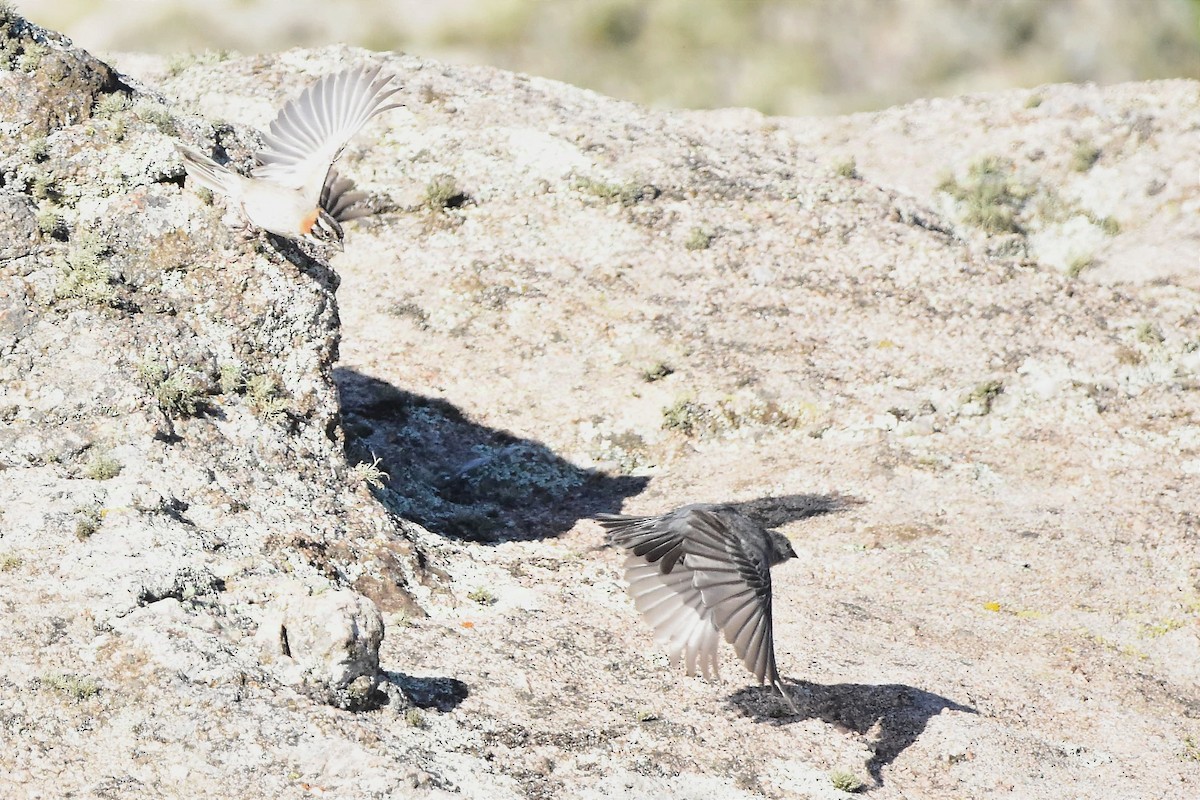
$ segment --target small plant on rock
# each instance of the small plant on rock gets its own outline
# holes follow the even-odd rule
[[[65,695],[77,701],[81,701],[93,697],[99,693],[99,685],[93,678],[62,673],[50,673],[41,677],[40,681],[41,685]]]
[[[861,790],[864,785],[862,780],[853,772],[847,769],[836,769],[830,773],[830,780],[834,787],[840,791],[848,793],[855,793]]]
[[[84,477],[93,480],[108,480],[118,476],[123,466],[105,452],[97,452],[92,455],[83,471]]]
[[[357,481],[376,489],[384,489],[384,480],[390,478],[389,474],[378,467],[382,459],[373,456],[373,460],[369,463],[365,461],[356,464],[351,470],[352,477]]]
[[[497,601],[497,596],[490,590],[484,587],[478,587],[468,594],[469,599],[481,605],[494,605]]]

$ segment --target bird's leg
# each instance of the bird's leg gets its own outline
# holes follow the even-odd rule
[[[794,715],[799,715],[800,711],[791,697],[783,685],[782,681],[777,681],[774,686],[779,690],[781,695],[786,701]]]
[[[249,242],[258,238],[258,230],[243,213],[242,218],[242,224],[237,228],[242,242]]]

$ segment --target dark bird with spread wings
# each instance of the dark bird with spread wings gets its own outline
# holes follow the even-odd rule
[[[760,683],[768,683],[777,688],[794,711],[798,713],[778,674],[773,643],[771,567],[797,556],[785,535],[762,527],[729,505],[689,505],[656,517],[600,515],[595,519],[608,530],[610,542],[626,550],[625,572],[634,604],[654,630],[656,640],[666,646],[673,666],[683,662],[689,675],[718,676],[718,643],[722,634]]]

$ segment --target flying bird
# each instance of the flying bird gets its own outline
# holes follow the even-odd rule
[[[799,712],[783,685],[777,670],[773,641],[771,567],[797,556],[789,540],[783,534],[762,527],[729,505],[694,504],[657,516],[597,515],[596,520],[609,531],[609,542],[626,549],[625,573],[635,605],[654,630],[656,640],[666,646],[673,667],[683,662],[689,675],[699,672],[706,678],[718,676],[718,643],[722,634],[756,678],[777,688],[795,714]]]
[[[248,177],[235,172],[190,147],[177,143],[189,176],[204,187],[231,198],[251,224],[285,238],[331,244],[341,249],[344,233],[340,223],[370,213],[353,205],[365,196],[352,190],[353,182],[338,173],[333,165],[348,142],[371,117],[402,104],[387,102],[402,87],[391,85],[392,75],[380,75],[381,66],[355,68],[323,76],[282,107],[263,139],[265,147],[255,154],[257,163]]]

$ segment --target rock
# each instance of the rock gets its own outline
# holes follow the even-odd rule
[[[656,112],[529,76],[341,48],[153,66],[111,91],[89,56],[60,44],[79,115],[40,110],[45,143],[0,136],[5,209],[0,238],[15,248],[0,277],[0,796],[195,797],[198,785],[241,797],[559,797],[819,795],[862,783],[880,796],[988,797],[1139,796],[1150,786],[1196,795],[1197,637],[1195,335],[1194,229],[1200,87],[1193,82],[1054,87],[934,101],[844,119],[770,119],[748,111]],[[773,577],[776,656],[802,715],[790,718],[728,658],[721,683],[704,683],[671,671],[622,589],[618,559],[586,517],[599,512],[657,513],[689,501],[736,502],[790,535],[800,556]],[[405,108],[373,120],[340,163],[381,213],[348,226],[345,252],[334,257],[236,231],[237,210],[183,189],[174,138],[223,151],[243,167],[276,107],[318,75],[375,58],[403,80]],[[1061,270],[1064,251],[1048,244],[1086,219],[1097,264]],[[1171,255],[1153,277],[1139,272],[1145,252]],[[56,223],[22,246],[30,215]]]
[[[6,221],[0,234],[0,262],[20,258],[31,254],[36,251],[42,237],[36,217],[34,204],[29,196],[17,193],[0,192],[0,218]],[[0,323],[8,327],[14,324],[10,321],[2,321],[10,313],[0,306]]]
[[[0,128],[12,146],[26,145],[64,127],[76,125],[90,117],[94,105],[101,95],[128,88],[118,78],[111,68],[85,51],[73,47],[66,37],[33,24],[13,13],[0,15],[0,119],[5,121]]]
[[[282,683],[301,686],[303,691],[322,702],[353,710],[369,708],[379,669],[379,649],[384,633],[382,617],[371,601],[351,591],[337,590],[314,595],[292,595],[278,600],[261,625],[258,639],[265,649],[285,662],[275,667]]]

